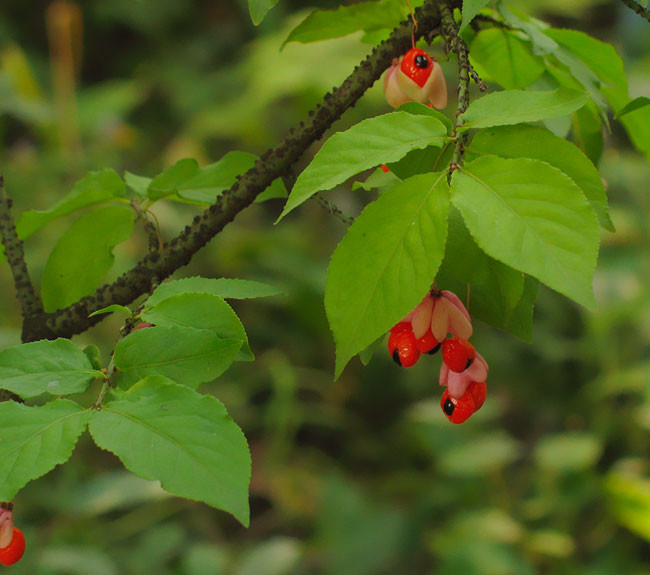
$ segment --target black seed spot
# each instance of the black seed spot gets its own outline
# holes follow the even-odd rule
[[[427,57],[421,54],[416,56],[414,60],[415,64],[418,68],[425,69],[428,67],[429,63]]]
[[[454,403],[449,399],[447,399],[444,404],[443,409],[444,413],[449,416],[453,414],[455,407]]]
[[[437,345],[426,353],[430,355],[435,355],[433,354],[437,353],[441,346],[440,342],[438,345]]]
[[[402,365],[400,360],[399,353],[397,349],[395,349],[392,356],[394,362],[400,366]]]
[[[473,359],[469,358],[467,362],[465,368],[465,370],[469,368],[472,364],[473,363]]]

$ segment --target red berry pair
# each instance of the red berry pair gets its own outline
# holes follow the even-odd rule
[[[436,340],[430,330],[421,337],[416,338],[413,329],[412,324],[408,322],[400,322],[391,329],[388,345],[389,353],[395,362],[402,367],[407,368],[415,365],[422,353],[433,355],[437,352],[440,347],[440,343]]]

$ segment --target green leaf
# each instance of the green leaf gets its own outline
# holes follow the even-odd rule
[[[140,176],[132,173],[128,171],[124,171],[124,180],[128,188],[130,189],[138,196],[142,199],[147,198],[147,191],[153,179],[144,176]]]
[[[603,123],[595,106],[592,102],[588,102],[585,106],[576,111],[573,115],[572,125],[574,138],[577,144],[594,165],[598,165],[602,156],[603,144]]]
[[[459,35],[466,28],[480,11],[488,5],[489,0],[463,0],[462,7],[462,22],[459,31]]]
[[[470,289],[471,315],[496,327],[509,330],[509,318],[522,297],[524,285],[524,279],[521,273],[492,258],[483,252],[476,244],[467,230],[458,211],[452,208],[449,219],[449,229],[444,260],[436,277],[437,286],[441,289],[448,289],[462,297]],[[514,334],[520,336],[520,332]]]
[[[411,101],[405,103],[398,108],[397,111],[402,111],[414,115],[424,115],[433,117],[441,121],[447,127],[447,133],[451,133],[454,128],[453,122],[444,114],[440,111],[418,102]]]
[[[262,22],[266,15],[278,2],[278,0],[248,0],[249,10],[253,24],[257,26]]]
[[[506,125],[537,121],[567,115],[580,108],[585,104],[588,96],[584,93],[566,89],[561,87],[553,91],[533,91],[507,90],[489,94],[473,102],[461,117],[464,123],[460,130],[464,131],[473,128],[482,128],[500,125]]]
[[[546,471],[567,473],[586,470],[595,465],[602,451],[602,446],[599,440],[592,435],[581,432],[570,432],[544,436],[535,448],[535,458],[537,465]]]
[[[610,504],[616,518],[620,524],[647,541],[650,541],[650,479],[629,474],[612,472],[605,477],[604,487]]]
[[[251,473],[251,460],[245,436],[228,414],[222,403],[212,396],[205,396],[162,377],[150,376],[137,383],[121,399],[106,403],[101,410],[94,412],[89,425],[90,432],[97,445],[117,455],[127,469],[146,479],[159,480],[163,488],[174,495],[204,502],[214,507],[229,512],[245,526],[249,523],[248,489]]]
[[[69,459],[79,436],[85,429],[89,414],[79,405],[69,400],[60,399],[38,407],[30,407],[10,401],[0,403],[0,490],[0,501],[11,501],[19,490],[30,481],[47,473],[57,465],[64,463]]]
[[[219,161],[202,168],[192,177],[188,179],[178,186],[178,195],[189,200],[211,204],[215,202],[217,198],[223,191],[228,189],[235,183],[237,176],[246,172],[257,162],[257,155],[239,151],[233,151],[224,155]]]
[[[523,157],[541,160],[559,169],[567,175],[580,187],[591,204],[602,226],[609,231],[615,231],[609,215],[606,192],[598,171],[585,155],[572,143],[556,136],[543,127],[524,125],[492,128],[478,132],[473,138],[470,148],[471,152],[481,155],[496,155],[507,158],[519,158]]]
[[[438,118],[421,115],[414,115],[398,111],[362,121],[346,131],[334,134],[322,147],[309,165],[299,176],[291,192],[286,205],[278,221],[318,192],[331,189],[361,171],[386,163],[395,162],[406,155],[410,150],[423,148],[435,144],[441,145],[446,139],[446,127]]]
[[[93,317],[99,315],[110,313],[119,312],[125,313],[130,316],[133,312],[127,307],[122,305],[117,304],[113,304],[92,313],[87,317]]]
[[[494,156],[484,156],[469,163],[459,171],[454,172],[451,189],[452,202],[460,211],[471,234],[481,249],[494,258],[516,269],[532,275],[559,292],[590,308],[595,306],[592,288],[592,282],[599,246],[598,222],[592,209],[579,187],[561,171],[542,161],[529,159],[505,159]]]
[[[0,389],[10,390],[24,398],[30,398],[45,393],[52,395],[65,395],[85,391],[94,379],[104,377],[102,373],[96,371],[86,354],[67,339],[58,339],[51,341],[43,340],[10,347],[0,350]]]
[[[374,341],[416,306],[431,286],[443,256],[447,231],[448,187],[444,173],[417,175],[387,191],[376,201],[368,205],[351,226],[332,256],[329,267],[325,296],[325,307],[337,348],[335,375],[336,379],[351,358]]]
[[[499,12],[506,22],[512,27],[524,31],[529,37],[533,45],[533,52],[538,55],[548,54],[554,52],[558,47],[556,42],[543,33],[539,26],[538,22],[521,13],[516,14],[511,11],[499,0],[497,6]]]
[[[288,42],[310,43],[345,36],[361,30],[368,32],[380,30],[388,28],[392,29],[404,18],[404,12],[399,3],[392,0],[381,0],[377,2],[360,2],[355,4],[339,6],[336,10],[316,10],[311,13],[295,28],[291,32],[283,44],[283,48]]]
[[[175,193],[181,184],[189,180],[199,173],[199,166],[195,159],[182,159],[166,169],[152,180],[147,190],[147,196],[154,201]]]
[[[174,295],[162,300],[153,307],[146,307],[140,316],[146,321],[156,325],[169,327],[178,326],[209,330],[214,332],[220,339],[234,339],[242,342],[242,346],[237,357],[239,361],[254,361],[254,356],[250,349],[247,336],[244,327],[236,314],[228,304],[221,297],[207,293],[183,293],[185,294]]]
[[[18,235],[23,239],[28,237],[51,222],[72,212],[89,206],[125,197],[125,184],[113,169],[102,169],[88,174],[74,185],[71,191],[51,208],[45,211],[31,210],[23,213],[19,219],[16,226]]]
[[[247,299],[272,296],[285,293],[276,288],[259,282],[233,278],[205,278],[199,276],[170,281],[160,284],[146,302],[146,307],[153,307],[163,300],[171,296],[186,293],[205,293],[219,296],[225,299]]]
[[[623,116],[640,109],[646,107],[650,105],[650,98],[641,96],[634,99],[629,102],[621,109],[615,114],[615,119],[619,119]]]
[[[522,297],[511,314],[506,327],[509,332],[529,343],[533,342],[533,325],[534,305],[537,297],[539,286],[539,280],[527,275],[524,278],[524,287]]]
[[[83,348],[83,352],[88,358],[94,370],[101,372],[103,367],[101,357],[101,353],[98,347],[94,344],[90,344]],[[102,377],[105,377],[102,372]]]
[[[131,235],[133,229],[134,213],[129,207],[117,205],[98,208],[82,216],[70,226],[56,243],[47,261],[43,275],[42,286],[43,303],[46,311],[51,312],[71,304],[92,293],[104,278],[114,263],[113,248]]]
[[[202,383],[216,379],[232,364],[242,345],[242,340],[220,339],[212,331],[181,327],[151,327],[133,332],[118,342],[115,348],[114,360],[117,371],[114,378],[120,387],[127,388],[148,375],[162,375],[189,387],[196,388]]]
[[[490,28],[479,32],[472,42],[470,50],[470,60],[483,80],[496,82],[506,89],[524,88],[536,81],[545,69],[543,58],[532,54],[530,43],[520,39],[517,34],[506,29],[496,28]]]
[[[545,35],[567,48],[588,66],[596,75],[603,85],[601,90],[616,112],[623,107],[629,101],[627,80],[624,71],[623,62],[612,45],[598,40],[584,33],[575,30],[555,29],[544,30]]]

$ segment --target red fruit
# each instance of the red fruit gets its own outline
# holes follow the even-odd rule
[[[464,371],[469,368],[476,356],[475,348],[467,341],[458,337],[453,337],[442,342],[442,354],[443,360],[450,370],[458,373]]]
[[[385,173],[389,173],[390,171],[390,169],[384,164],[383,163],[380,167],[383,172]]]
[[[423,49],[412,48],[402,57],[400,68],[402,72],[409,78],[415,82],[418,86],[423,87],[430,75],[433,68],[433,61]]]
[[[153,325],[155,324],[144,322],[139,324],[133,328],[133,331],[147,328],[155,326]]]
[[[416,339],[416,346],[419,352],[424,353],[431,355],[435,354],[439,350],[441,345],[439,341],[433,336],[431,329],[429,329],[427,333],[420,338]]]
[[[480,409],[485,400],[487,391],[485,382],[472,382],[463,396],[459,400],[450,396],[448,390],[445,390],[441,399],[441,408],[449,420],[455,424],[460,424],[467,420],[472,414]]]
[[[22,532],[18,528],[14,527],[13,530],[13,535],[11,541],[8,546],[0,549],[0,564],[7,566],[14,564],[22,558],[25,550],[25,538]]]
[[[411,324],[407,322],[400,322],[392,328],[388,343],[388,349],[391,356],[396,363],[401,366],[407,368],[413,365],[418,361],[420,354],[417,348],[415,338],[413,334]]]

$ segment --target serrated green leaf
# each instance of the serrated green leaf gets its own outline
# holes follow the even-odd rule
[[[120,198],[125,198],[125,184],[113,169],[102,169],[88,174],[74,185],[71,191],[51,208],[44,211],[32,210],[22,213],[16,225],[18,236],[25,239],[52,221],[82,208]]]
[[[510,316],[521,299],[524,286],[524,279],[521,273],[492,258],[483,252],[476,244],[467,230],[458,211],[452,208],[449,218],[449,229],[444,260],[436,277],[437,286],[441,289],[448,289],[462,297],[469,289],[471,306],[470,311],[472,315],[498,328],[510,330],[509,324]],[[514,335],[521,336],[520,332]]]
[[[471,44],[470,51],[470,60],[483,80],[496,82],[506,89],[524,88],[536,81],[545,69],[543,58],[532,54],[530,43],[520,39],[518,35],[510,30],[498,28],[491,28],[478,32]]]
[[[410,114],[430,116],[440,120],[446,127],[449,134],[454,130],[454,123],[444,114],[438,110],[418,102],[411,101],[405,103],[398,108],[397,111],[402,111]]]
[[[80,434],[85,430],[89,412],[70,400],[60,399],[38,407],[30,407],[10,401],[0,403],[0,490],[0,501],[11,501],[19,490],[30,481],[47,473],[56,466],[68,460]]]
[[[24,398],[30,398],[46,393],[53,395],[65,395],[85,391],[94,379],[105,377],[100,372],[96,371],[87,355],[67,339],[57,339],[53,341],[43,340],[10,347],[0,350],[0,389],[10,390]]]
[[[56,243],[47,261],[43,275],[42,286],[43,303],[46,311],[51,312],[71,304],[92,293],[101,282],[114,263],[114,257],[112,251],[114,247],[128,238],[133,231],[134,212],[126,206],[115,205],[97,208],[81,217],[70,226]]]
[[[393,29],[403,18],[405,14],[400,3],[392,0],[381,0],[377,2],[364,2],[348,5],[342,5],[334,10],[316,10],[311,13],[295,28],[291,32],[283,44],[283,47],[290,42],[310,43],[345,36],[361,30],[368,32],[386,29]]]
[[[154,201],[175,193],[182,184],[195,176],[199,173],[199,167],[197,161],[193,159],[188,158],[180,160],[173,165],[167,168],[152,180],[147,189],[147,196]]]
[[[246,299],[279,295],[285,293],[275,287],[255,281],[232,278],[215,278],[191,277],[167,282],[160,284],[145,303],[147,307],[153,307],[163,300],[171,296],[186,293],[205,293],[219,296],[225,299]]]
[[[152,179],[147,177],[134,174],[128,171],[124,171],[124,180],[128,188],[134,192],[138,196],[143,199],[147,197],[147,191],[151,183]]]
[[[567,175],[581,188],[594,210],[602,226],[609,231],[615,231],[609,215],[606,192],[599,173],[587,157],[583,155],[577,147],[570,142],[554,135],[546,128],[535,126],[521,125],[490,128],[479,132],[474,137],[470,146],[471,152],[481,155],[495,155],[507,158],[519,158],[523,157],[541,160],[559,169]]]
[[[480,11],[488,5],[489,0],[463,0],[462,7],[462,19],[459,34],[466,28]]]
[[[172,494],[204,502],[214,507],[229,512],[245,526],[249,523],[248,487],[251,474],[251,460],[245,436],[228,414],[222,403],[212,396],[204,396],[162,377],[149,376],[136,384],[120,399],[105,404],[101,410],[94,412],[89,425],[90,432],[97,445],[117,455],[127,469],[146,479],[159,480],[163,488]]]
[[[93,317],[99,315],[110,313],[119,312],[125,313],[128,315],[132,315],[133,312],[127,307],[122,305],[117,304],[114,304],[98,310],[90,314],[88,317]]]
[[[243,344],[236,358],[241,361],[254,361],[254,356],[249,345],[247,336],[243,325],[236,314],[224,299],[216,295],[205,293],[185,293],[164,298],[152,307],[147,306],[141,314],[142,319],[158,326],[165,326],[169,327],[178,326],[209,330],[214,332],[219,338],[240,340]]]
[[[598,40],[584,33],[575,30],[557,29],[544,30],[544,34],[568,49],[587,65],[596,75],[602,84],[602,91],[616,112],[629,101],[627,80],[624,71],[623,62],[612,45]]]
[[[460,211],[471,234],[481,249],[494,258],[516,269],[532,275],[555,290],[590,308],[595,306],[592,284],[599,244],[598,222],[592,208],[578,186],[561,171],[542,161],[527,159],[505,159],[494,156],[484,156],[467,164],[453,175],[451,191],[452,202]]]
[[[444,172],[412,177],[387,191],[376,201],[367,206],[351,226],[332,256],[329,267],[325,296],[325,307],[337,348],[335,375],[336,379],[351,358],[374,341],[416,306],[430,287],[443,257],[447,230],[448,188]]]
[[[630,113],[650,105],[650,98],[641,96],[632,100],[616,113],[615,118],[616,120]]]
[[[196,388],[202,383],[216,379],[232,364],[242,345],[242,340],[220,339],[212,331],[181,327],[151,327],[146,329],[135,331],[119,341],[115,348],[114,360],[117,370],[113,378],[121,388],[127,388],[148,375],[162,375],[189,387]]]
[[[464,131],[474,128],[482,128],[500,125],[508,125],[535,121],[567,115],[582,107],[587,99],[587,94],[562,88],[552,91],[535,91],[507,90],[489,94],[473,102],[461,117],[464,123],[460,131]]]
[[[409,151],[437,144],[441,145],[447,139],[445,126],[438,118],[421,115],[414,115],[398,111],[362,121],[346,131],[335,134],[326,142],[307,168],[300,174],[291,192],[286,205],[278,221],[318,192],[331,189],[361,171],[386,163],[395,162],[406,155]]]
[[[268,12],[277,4],[279,0],[248,0],[249,10],[253,24],[257,26],[262,22]]]

